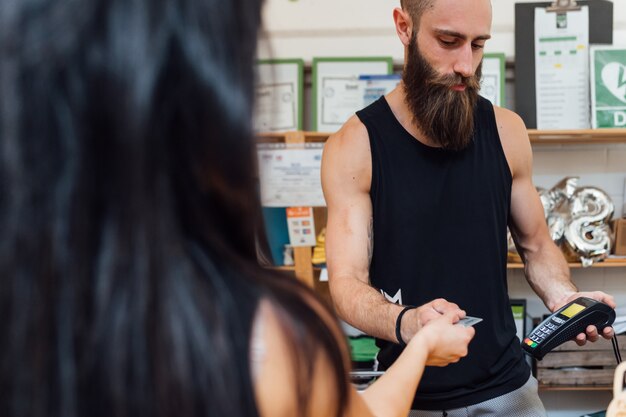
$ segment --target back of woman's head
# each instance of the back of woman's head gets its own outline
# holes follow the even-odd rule
[[[254,227],[258,220],[250,131],[254,54],[260,18],[260,0],[22,0],[0,2],[0,293],[0,416],[28,416],[255,415],[254,401],[246,359],[250,323],[261,289],[242,273],[255,262]]]
[[[320,305],[298,283],[273,276],[257,266],[254,240],[259,213],[250,123],[252,114],[253,64],[261,0],[24,0],[0,2],[0,289],[0,416],[257,416],[248,360],[252,324],[261,298],[270,301],[277,311],[285,331],[291,337],[301,408],[307,407],[307,380],[311,375],[310,359],[322,352],[334,363],[340,413],[347,400],[344,360],[329,319],[320,319]]]

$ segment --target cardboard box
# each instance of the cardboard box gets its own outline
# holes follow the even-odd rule
[[[626,256],[626,219],[616,219],[614,223],[615,238],[614,243],[614,249],[613,254],[621,256]]]

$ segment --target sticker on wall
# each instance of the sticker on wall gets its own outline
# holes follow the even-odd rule
[[[312,207],[290,207],[286,209],[289,235],[291,245],[294,247],[311,246],[315,246],[316,242],[315,230]]]
[[[591,50],[591,56],[592,124],[593,128],[626,128],[626,47],[594,46]]]

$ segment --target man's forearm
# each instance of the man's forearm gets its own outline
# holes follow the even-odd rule
[[[543,301],[547,308],[551,311],[555,311],[559,306],[559,302],[578,290],[571,280],[569,268],[559,248],[553,242],[548,242],[533,253],[525,253],[525,274],[528,281],[532,288]]]
[[[395,342],[395,321],[403,306],[389,302],[382,294],[368,284],[352,278],[336,277],[332,278],[329,282],[334,305],[339,317],[348,323],[369,335]]]

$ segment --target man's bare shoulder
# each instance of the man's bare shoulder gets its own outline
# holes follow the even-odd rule
[[[527,167],[529,163],[532,163],[532,152],[526,127],[521,117],[513,111],[500,107],[494,105],[494,110],[498,131],[502,146],[513,175],[521,169]]]
[[[356,185],[358,189],[368,191],[371,180],[371,156],[368,132],[366,126],[354,115],[343,125],[341,129],[329,137],[324,148],[322,163],[322,186],[331,186],[337,183],[342,187],[347,186],[345,179],[351,177],[350,183]]]
[[[351,149],[353,150],[364,147],[369,151],[369,138],[367,130],[365,126],[357,116],[353,115],[341,128],[340,130],[330,136],[327,141],[327,144],[333,147]]]
[[[524,122],[518,114],[510,110],[493,105],[496,121],[500,135],[505,137],[501,139],[508,139],[510,138],[515,139],[515,137],[523,136],[527,138],[527,131]]]
[[[326,143],[324,153],[326,159],[331,159],[337,162],[343,169],[356,170],[367,170],[371,168],[371,156],[369,140],[367,129],[357,116],[352,116],[342,127],[339,131],[330,136]]]

